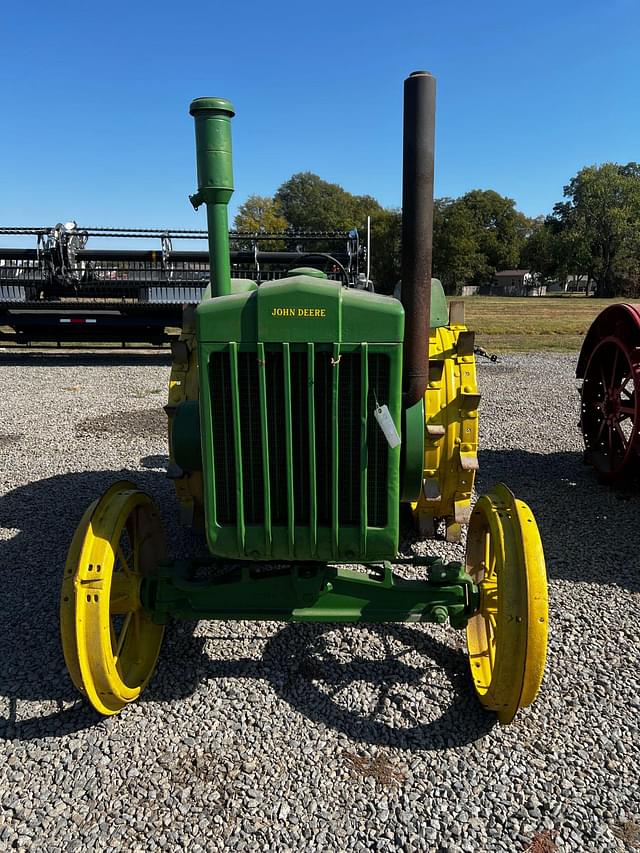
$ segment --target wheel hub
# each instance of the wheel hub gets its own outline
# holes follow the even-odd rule
[[[620,388],[610,388],[606,390],[605,397],[602,406],[603,416],[611,423],[612,423],[620,418],[621,410],[621,405]]]

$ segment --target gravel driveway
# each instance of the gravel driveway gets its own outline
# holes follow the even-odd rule
[[[84,507],[117,477],[130,477],[160,502],[176,557],[203,547],[176,526],[171,485],[163,476],[166,454],[164,405],[169,363],[164,356],[0,353],[0,849],[74,850],[429,851],[615,851],[640,849],[640,697],[637,654],[640,629],[640,492],[619,495],[600,485],[582,464],[572,355],[516,355],[480,365],[482,402],[480,490],[501,479],[534,508],[541,529],[550,577],[551,635],[547,673],[538,702],[504,730],[476,703],[467,674],[463,632],[434,626],[342,627],[239,623],[175,625],[167,633],[157,672],[140,702],[104,721],[79,700],[66,672],[58,638],[58,594],[67,546]],[[461,548],[433,542],[431,550],[461,557]]]

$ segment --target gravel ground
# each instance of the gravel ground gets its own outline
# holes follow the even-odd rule
[[[156,674],[142,699],[115,718],[101,720],[79,700],[66,673],[58,638],[58,594],[67,545],[85,506],[117,477],[128,476],[155,496],[163,509],[175,555],[193,553],[193,539],[175,526],[171,485],[163,476],[166,454],[163,406],[168,369],[164,356],[0,354],[3,409],[0,429],[0,849],[74,850],[473,851],[616,851],[640,847],[640,712],[637,639],[640,627],[640,494],[617,494],[600,485],[581,461],[573,355],[515,355],[479,367],[483,394],[480,490],[501,479],[535,509],[545,546],[550,579],[551,633],[547,672],[539,700],[504,729],[475,700],[467,675],[462,632],[434,626],[340,627],[238,623],[174,626],[168,631]],[[430,550],[460,558],[461,548],[434,542]]]

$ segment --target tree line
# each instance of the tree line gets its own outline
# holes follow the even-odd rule
[[[434,205],[433,275],[441,279],[448,294],[460,293],[464,285],[490,284],[497,270],[525,268],[536,274],[540,283],[565,282],[568,276],[580,276],[595,282],[595,296],[640,296],[640,166],[634,162],[623,165],[612,163],[582,168],[563,189],[563,201],[556,203],[551,214],[532,219],[516,209],[514,200],[491,190],[473,190],[457,198],[437,198]],[[371,219],[371,276],[378,292],[391,292],[401,273],[401,210],[383,207],[372,195],[353,195],[337,184],[328,182],[310,172],[294,174],[270,197],[251,195],[239,209],[234,222],[236,230],[281,233],[290,228],[326,231],[364,229],[368,215]]]

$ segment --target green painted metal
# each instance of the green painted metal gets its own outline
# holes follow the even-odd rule
[[[176,464],[185,471],[193,472],[202,470],[202,459],[200,433],[200,424],[199,405],[197,401],[182,401],[175,409],[170,436],[173,458]]]
[[[236,503],[237,508],[236,529],[237,553],[243,554],[245,549],[245,539],[246,533],[244,513],[243,464],[241,445],[240,392],[238,380],[238,344],[231,341],[229,345],[230,363],[230,379],[232,410],[231,419],[233,430],[233,442],[235,469]]]
[[[310,563],[294,564],[274,570],[266,570],[253,563],[238,565],[221,574],[217,565],[211,566],[211,578],[197,579],[206,567],[185,561],[160,566],[157,576],[143,579],[141,593],[142,604],[156,622],[165,623],[171,617],[183,620],[268,620],[310,622],[443,622],[448,617],[454,627],[463,627],[479,607],[480,592],[459,562],[444,564],[439,558],[429,557],[416,562],[427,567],[427,580],[408,580],[393,572],[389,563],[366,567],[366,573],[338,566]]]
[[[231,131],[230,124],[235,112],[229,100],[215,98],[201,98],[193,101],[190,106],[190,112],[195,121],[198,192],[189,198],[196,209],[202,204],[206,204],[209,236],[209,248],[212,292],[214,296],[229,295],[231,287],[227,206],[234,189],[232,163]]]
[[[317,489],[316,444],[315,417],[315,394],[308,394],[308,410],[307,414],[308,420],[309,488],[310,516],[309,520],[310,542],[310,555],[312,559],[316,559],[318,555],[318,522]],[[315,387],[315,349],[313,343],[307,343],[307,378],[310,388]]]
[[[288,271],[288,277],[295,276],[305,275],[321,279],[328,279],[327,274],[323,271],[313,267],[297,267],[299,268],[294,268]]]
[[[250,279],[236,278],[231,278],[231,293],[245,293],[257,290],[258,286],[256,282]],[[209,283],[205,289],[202,296],[202,301],[204,301],[212,298],[212,293],[211,284]]]
[[[413,406],[403,410],[401,469],[401,502],[417,502],[422,486],[424,462],[424,447],[425,423],[424,400],[420,400]]]
[[[431,283],[430,322],[429,324],[431,328],[438,328],[448,325],[448,307],[442,283],[437,279],[432,278]]]
[[[198,177],[198,191],[191,201],[207,205],[212,277],[210,296],[196,308],[197,359],[199,374],[199,438],[194,405],[178,412],[174,449],[188,471],[201,461],[207,539],[211,553],[220,558],[262,561],[368,562],[395,558],[398,548],[401,447],[391,448],[373,415],[376,407],[385,404],[398,430],[409,435],[408,465],[413,476],[419,449],[413,425],[420,413],[410,412],[408,428],[402,424],[402,355],[405,316],[401,303],[393,298],[347,288],[315,268],[297,267],[284,279],[257,287],[253,282],[230,282],[227,205],[233,191],[230,121],[234,113],[230,102],[215,98],[194,100],[189,110],[195,119]],[[432,316],[438,324],[446,307],[441,287],[432,287]]]
[[[338,283],[301,274],[252,290],[202,302],[196,312],[199,370],[202,461],[208,542],[213,555],[231,558],[344,561],[390,559],[396,555],[399,531],[400,448],[386,449],[384,436],[372,417],[376,402],[387,405],[397,427],[401,430],[401,371],[403,312],[398,300],[343,288]],[[221,478],[232,477],[235,490],[235,514],[229,519],[217,507]],[[243,510],[248,502],[254,508],[259,502],[258,518],[246,519]],[[210,367],[213,358],[224,373],[212,379]],[[215,440],[214,436],[221,419],[230,426]],[[273,506],[285,507],[285,518],[274,519]],[[376,506],[378,520],[369,518],[368,505]],[[346,369],[348,378],[341,387],[341,375]],[[373,481],[370,466],[375,465]]]
[[[287,341],[282,344],[284,362],[284,395],[285,411],[284,415],[285,429],[285,448],[287,511],[287,556],[293,560],[295,553],[295,524],[293,468],[293,430],[291,388],[291,365],[290,346]]]
[[[344,288],[340,283],[301,275],[263,284],[255,291],[234,294],[232,299],[219,300],[211,299],[199,305],[196,313],[198,341],[210,342],[254,340],[278,342],[307,342],[362,341],[387,343],[392,342],[401,343],[403,339],[404,315],[400,302],[390,297]]]

